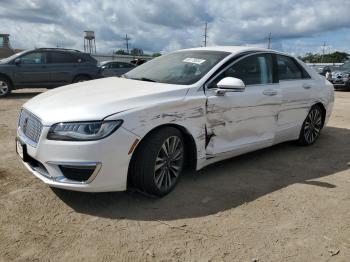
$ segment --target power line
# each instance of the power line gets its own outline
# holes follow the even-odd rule
[[[323,63],[323,61],[325,53],[326,42],[324,40],[322,47],[322,54],[321,63]]]
[[[126,41],[125,45],[126,43],[127,53],[129,53],[129,40],[130,40],[132,39],[127,37],[129,36],[126,34],[125,39],[125,43]]]
[[[204,42],[203,40],[204,46],[205,48],[207,45],[207,37],[208,39],[207,32],[207,22],[205,22],[205,29],[203,37],[204,35]]]
[[[271,45],[272,38],[272,34],[270,31],[268,39],[268,49],[270,49]]]

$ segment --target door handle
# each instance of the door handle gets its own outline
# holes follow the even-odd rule
[[[303,84],[303,86],[301,86],[305,89],[309,89],[313,87],[312,86],[311,84]]]
[[[274,96],[278,94],[278,91],[271,89],[266,89],[268,90],[264,90],[263,93],[264,95],[269,96]]]

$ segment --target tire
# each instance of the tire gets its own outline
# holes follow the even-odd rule
[[[5,97],[11,94],[12,90],[12,84],[8,79],[4,77],[0,77],[0,98],[3,97]]]
[[[174,189],[180,178],[184,165],[185,146],[183,137],[181,133],[178,129],[171,127],[164,127],[151,134],[140,146],[136,151],[131,163],[130,176],[132,184],[145,193],[161,197],[166,195]]]
[[[84,82],[92,79],[89,78],[91,77],[85,76],[79,76],[75,77],[72,83]]]
[[[324,119],[323,112],[320,106],[316,105],[314,105],[310,110],[302,126],[299,137],[298,142],[301,146],[306,146],[314,144],[317,140],[320,134],[323,127],[323,123]]]

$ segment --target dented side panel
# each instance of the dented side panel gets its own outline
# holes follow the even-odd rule
[[[278,114],[281,106],[281,97],[280,93],[274,96],[269,96],[263,95],[263,91],[268,88],[277,89],[275,85],[265,86],[248,86],[244,92],[229,92],[222,96],[216,96],[214,92],[209,90],[207,93],[208,97],[207,114],[207,124],[208,134],[212,135],[206,150],[208,155],[214,155],[237,150],[252,144],[259,146],[259,144],[269,145],[273,143],[277,121]]]

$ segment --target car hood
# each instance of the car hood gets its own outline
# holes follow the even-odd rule
[[[25,103],[23,107],[41,119],[44,125],[51,125],[58,122],[81,121],[100,120],[113,114],[136,108],[142,108],[156,103],[184,98],[189,88],[188,86],[156,83],[113,77],[101,79],[89,81],[65,86],[46,92],[35,97]]]

